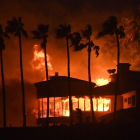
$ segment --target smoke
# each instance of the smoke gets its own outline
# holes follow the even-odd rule
[[[17,79],[12,79],[7,81],[6,82],[6,87],[5,85],[6,93],[6,105],[7,127],[10,124],[15,127],[16,126],[22,126],[23,122],[22,107],[22,97],[21,86],[21,82]],[[35,126],[36,124],[36,118],[35,114],[32,113],[33,109],[37,109],[37,105],[36,92],[35,86],[31,83],[27,81],[24,81],[25,89],[25,100],[26,112],[27,122],[27,126]],[[3,125],[3,113],[2,94],[2,90],[0,87],[0,115],[0,127],[4,126]]]

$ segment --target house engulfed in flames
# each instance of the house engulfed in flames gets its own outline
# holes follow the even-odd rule
[[[50,77],[50,81],[44,81],[36,83],[35,82],[35,86],[37,89],[38,109],[38,113],[37,124],[40,125],[45,125],[46,117],[47,113],[47,82],[49,82],[49,88],[50,92],[49,99],[49,123],[69,123],[69,108],[68,87],[68,77],[63,76],[59,76],[58,73],[55,73],[55,76]],[[139,91],[140,77],[140,72],[135,71],[131,71],[129,70],[130,64],[128,63],[120,63],[120,71],[119,75],[120,75],[118,95],[117,96],[117,110],[123,110],[125,109],[134,107],[134,108],[139,104],[136,104],[138,96],[137,97]],[[109,84],[102,86],[98,87],[97,88],[95,83],[92,83],[93,105],[94,112],[96,119],[111,113],[114,112],[114,98],[116,82],[116,74],[112,74],[114,75],[110,75],[111,81]],[[78,122],[77,113],[76,108],[77,108],[81,109],[83,122],[90,121],[91,121],[91,111],[90,107],[89,90],[89,84],[87,81],[79,80],[81,79],[70,78],[71,84],[72,103],[73,109],[73,117],[74,123]]]

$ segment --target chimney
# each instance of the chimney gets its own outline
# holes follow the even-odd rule
[[[129,67],[132,65],[128,63],[119,63],[119,67],[120,65],[119,70],[119,81],[123,86],[125,82],[127,84],[129,81],[129,75],[130,77],[129,72]],[[115,82],[116,80],[116,75],[110,75],[111,81],[111,82]]]
[[[129,67],[132,65],[128,63],[119,63],[120,68],[120,72],[121,74],[125,74],[129,72]]]

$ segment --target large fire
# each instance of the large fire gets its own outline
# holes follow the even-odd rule
[[[49,98],[50,100],[49,106],[50,104],[49,111],[49,116],[52,117],[69,116],[69,98],[67,97],[53,97]],[[104,98],[100,97],[98,98],[93,98],[93,107],[94,111],[110,111],[110,109],[111,99],[109,98]],[[92,110],[90,108],[90,101],[89,97],[86,96],[82,98],[76,98],[74,95],[72,98],[73,109],[75,112],[77,107],[78,108],[82,110],[83,111],[88,111]],[[39,99],[39,110],[38,114],[39,116],[37,117],[41,118],[45,118],[46,117],[47,105],[47,98],[41,98],[43,99]]]
[[[45,64],[44,60],[45,62],[44,57],[44,51],[43,50],[39,51],[39,46],[38,45],[34,45],[33,49],[34,51],[33,50],[34,57],[31,61],[30,63],[33,69],[40,70],[42,71],[45,70]],[[50,59],[51,59],[49,55],[47,53],[47,65],[49,70],[52,70],[53,69],[51,63],[50,64]]]

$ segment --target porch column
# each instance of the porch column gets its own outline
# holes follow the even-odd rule
[[[62,115],[63,117],[63,103],[62,100],[63,102],[63,97],[61,97],[61,103]]]
[[[55,96],[54,98],[54,118],[55,116]]]
[[[97,112],[98,110],[98,98],[96,99],[97,103]]]
[[[79,97],[78,99],[78,110],[79,108]]]
[[[42,119],[43,117],[43,97],[42,99]]]
[[[38,118],[40,118],[40,100],[38,98]]]
[[[85,97],[84,99],[84,112],[85,110]]]
[[[103,112],[104,110],[104,97],[103,99]]]

